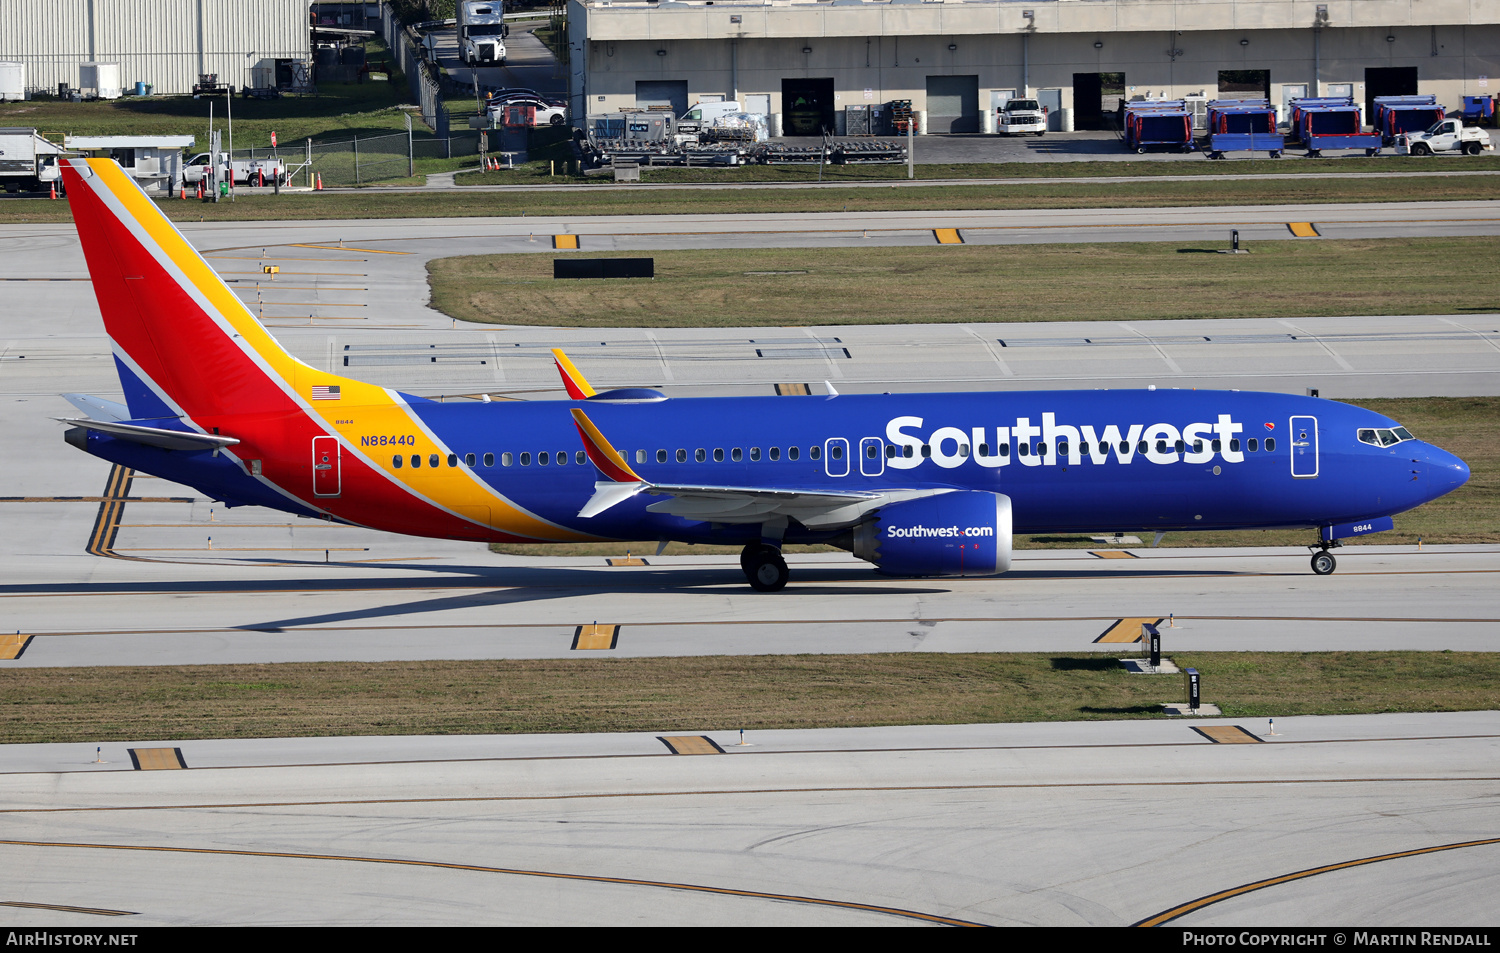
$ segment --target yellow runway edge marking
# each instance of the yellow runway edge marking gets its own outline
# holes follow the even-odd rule
[[[695,884],[512,868],[503,868],[435,861],[353,855],[339,855],[209,848],[195,848],[140,845],[3,840],[0,846],[35,847],[93,850],[128,850],[169,853],[381,864],[588,882],[647,887],[832,907],[894,916],[948,925],[977,927],[985,924],[911,910],[862,903]]]
[[[553,235],[553,248],[559,250],[576,250],[580,248],[578,235],[566,234]]]
[[[128,750],[135,769],[143,771],[152,770],[178,770],[187,768],[179,748],[132,748]]]
[[[633,556],[627,556],[623,557],[607,557],[606,561],[608,565],[612,567],[633,566],[648,566],[649,562],[641,557]]]
[[[960,232],[957,228],[941,228],[933,230],[936,241],[940,244],[964,244],[964,240]]]
[[[1256,736],[1241,726],[1235,725],[1223,725],[1199,727],[1195,726],[1191,729],[1216,744],[1235,744],[1264,743],[1262,739]]]
[[[18,632],[14,634],[0,635],[0,660],[11,660],[18,659],[29,645],[34,636]]]
[[[662,741],[673,754],[682,755],[701,755],[720,754],[724,753],[722,748],[706,736],[658,736],[658,740]]]
[[[809,396],[811,393],[810,386],[805,383],[778,383],[774,385],[776,396]]]
[[[1325,873],[1386,861],[1463,848],[1500,844],[1500,837],[1463,842],[1373,856],[1304,870],[1255,882],[1212,894],[1170,909],[1138,922],[1132,926],[1144,927],[1158,926],[1217,902],[1257,890]]]
[[[620,626],[616,624],[598,624],[577,625],[571,649],[576,650],[611,650],[616,647]]]
[[[104,908],[94,908],[32,902],[10,901],[0,901],[0,906],[28,909],[34,909],[105,916],[115,916],[140,915],[135,911],[116,910]]]
[[[379,250],[373,249],[348,247],[325,244],[292,243],[291,247],[300,247],[321,250],[333,250],[394,255],[409,255],[414,253],[402,251]]]
[[[1132,617],[1117,620],[1095,639],[1093,643],[1135,643],[1141,641],[1143,624],[1159,625],[1162,619],[1158,617]]]
[[[1292,234],[1297,237],[1320,237],[1320,233],[1312,223],[1302,222],[1298,223],[1288,223],[1288,227]]]
[[[1089,551],[1090,554],[1098,558],[1109,559],[1140,558],[1127,550],[1106,550],[1104,551]]]

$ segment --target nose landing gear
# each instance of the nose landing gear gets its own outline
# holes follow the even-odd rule
[[[1318,575],[1327,575],[1334,572],[1337,564],[1335,558],[1329,550],[1342,544],[1337,540],[1325,541],[1320,542],[1314,546],[1308,548],[1313,551],[1311,559],[1311,567],[1313,572]]]

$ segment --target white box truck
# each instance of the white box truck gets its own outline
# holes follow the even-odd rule
[[[469,66],[506,64],[507,53],[503,39],[509,32],[503,21],[504,7],[503,0],[467,0],[458,4],[457,17],[457,35],[461,59]]]
[[[34,128],[18,127],[2,127],[0,131],[0,186],[8,193],[48,190],[59,178],[58,160],[65,150],[40,136]]]

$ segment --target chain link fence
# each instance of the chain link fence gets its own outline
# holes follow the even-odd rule
[[[388,3],[380,3],[382,34],[401,71],[407,77],[413,102],[419,104],[423,121],[440,141],[447,139],[450,132],[448,113],[442,99],[441,71],[423,55],[417,33],[409,27],[403,26]]]
[[[261,147],[235,150],[234,159],[263,159],[278,155],[292,174],[291,187],[313,187],[320,176],[325,188],[355,186],[408,177],[413,172],[416,160],[478,155],[480,138],[479,131],[470,131],[455,136],[439,138],[426,134],[399,133],[334,142],[304,142],[300,147],[288,145],[275,150]]]

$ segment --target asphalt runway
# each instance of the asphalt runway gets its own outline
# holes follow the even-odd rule
[[[119,744],[16,746],[0,749],[1,856],[11,874],[0,897],[0,924],[124,930],[153,925],[896,925],[903,924],[1248,926],[1493,927],[1500,844],[1493,822],[1500,716],[1490,713],[1283,718],[1275,723],[1223,720],[854,729],[737,735],[670,726],[658,734],[200,742]],[[131,770],[135,761],[189,770]]]
[[[593,923],[1136,923],[1493,925],[1497,714],[1287,719],[1276,726],[1216,720],[770,732],[748,739],[712,736],[726,755],[683,758],[654,735],[121,742],[102,746],[0,746],[0,811],[10,820],[0,851],[12,875],[0,901],[4,925]],[[10,667],[312,660],[898,651],[1138,652],[1097,639],[1143,618],[1171,617],[1167,648],[1494,649],[1500,547],[1348,547],[1334,576],[1314,577],[1299,550],[1177,550],[1136,545],[1026,554],[1010,575],[982,580],[889,580],[843,554],[793,557],[793,584],[776,596],[750,592],[732,557],[680,556],[614,568],[600,558],[500,558],[474,545],[402,538],[249,509],[227,511],[188,488],[114,470],[62,443],[63,391],[119,397],[109,352],[71,226],[0,227],[0,275],[8,298],[0,354],[0,621]],[[1172,212],[784,217],[780,219],[483,220],[187,226],[185,232],[304,361],[418,393],[561,397],[546,348],[564,345],[596,384],[661,384],[672,394],[770,393],[777,382],[855,390],[1096,386],[1240,386],[1351,397],[1500,393],[1498,315],[1224,321],[673,331],[463,327],[426,308],[425,260],[443,254],[547,249],[552,234],[583,234],[583,247],[702,247],[712,243],[932,242],[931,228],[962,227],[967,239],[1093,240],[1134,233],[1201,241],[1237,222],[1281,237],[1290,221],[1316,221],[1324,235],[1495,228],[1500,206],[1488,205],[1204,210],[1208,225]],[[614,649],[573,649],[577,625],[620,625]],[[660,737],[697,737],[697,725],[663,725]],[[259,274],[267,262],[283,267],[274,289]],[[1180,680],[1165,680],[1163,701],[1181,696]]]

